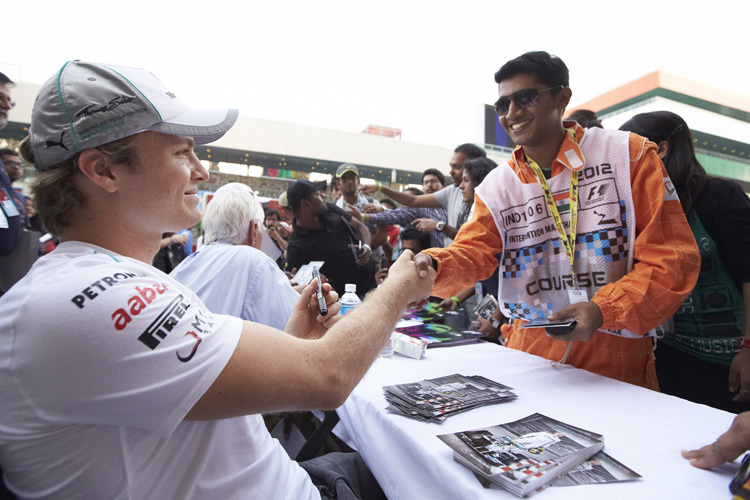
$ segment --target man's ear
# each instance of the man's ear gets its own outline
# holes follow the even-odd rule
[[[562,113],[563,114],[569,103],[572,96],[572,90],[567,86],[559,91],[560,102]]]
[[[250,226],[247,237],[248,245],[254,248],[260,249],[263,236],[263,230],[257,222],[253,221]]]
[[[117,190],[117,184],[115,176],[110,167],[109,158],[103,153],[96,149],[88,149],[79,154],[78,165],[79,170],[93,183],[108,192],[112,193]]]

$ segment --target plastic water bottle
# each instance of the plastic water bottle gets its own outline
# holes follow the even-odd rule
[[[386,342],[378,356],[388,358],[392,357],[394,353],[393,345],[392,336],[389,336]],[[379,289],[381,285],[378,285]]]
[[[356,284],[345,284],[345,294],[340,298],[339,302],[341,307],[340,312],[342,316],[347,314],[362,302],[356,294]]]
[[[392,357],[394,353],[393,347],[392,338],[393,337],[389,336],[386,343],[379,354],[379,357],[383,357],[388,358]]]

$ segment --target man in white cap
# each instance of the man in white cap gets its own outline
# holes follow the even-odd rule
[[[369,206],[367,210],[381,211],[383,209],[377,200],[366,196],[359,191],[360,185],[359,169],[356,165],[349,163],[344,163],[337,168],[336,177],[337,186],[340,190],[342,195],[336,200],[335,205],[345,211],[351,211],[352,206],[360,212],[365,211],[365,206]],[[374,258],[378,263],[384,254],[382,245],[387,242],[387,232],[385,226],[379,226],[373,223],[365,223],[372,236],[371,243]],[[361,222],[365,222],[359,213]]]
[[[29,136],[20,147],[23,156],[39,171],[34,193],[42,219],[61,242],[55,251],[40,259],[29,273],[0,299],[0,460],[7,485],[20,498],[267,498],[318,499],[321,479],[305,473],[269,436],[257,414],[261,412],[335,408],[342,403],[378,354],[408,304],[426,299],[433,282],[418,279],[408,256],[395,264],[387,283],[347,317],[330,326],[338,310],[335,294],[323,289],[329,316],[320,315],[313,285],[303,290],[283,333],[266,326],[212,313],[192,291],[149,265],[164,232],[187,228],[199,220],[197,185],[209,175],[194,153],[193,145],[217,140],[235,123],[237,111],[190,109],[148,71],[124,67],[70,61],[42,87],[33,109]],[[336,484],[358,485],[356,477]]]

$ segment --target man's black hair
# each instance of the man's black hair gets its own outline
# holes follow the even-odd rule
[[[272,208],[270,208],[265,210],[264,217],[266,218],[272,216],[276,216],[278,220],[282,220],[282,218],[281,214],[279,210]]]
[[[6,148],[0,148],[0,156],[19,156],[18,152],[12,149]]]
[[[14,82],[4,74],[1,71],[0,74],[0,84],[7,85],[14,85]]]
[[[548,87],[565,86],[569,86],[569,72],[567,67],[561,59],[544,51],[528,52],[505,63],[495,74],[495,80],[498,84],[505,80],[524,74],[533,74],[538,81]]]
[[[474,144],[466,143],[462,144],[455,148],[454,153],[462,153],[466,155],[467,159],[471,159],[483,157],[486,157],[486,151],[479,147]]]
[[[580,125],[585,128],[591,128],[595,127],[599,128],[603,128],[598,117],[594,111],[585,109],[579,109],[566,118],[566,120],[572,120],[576,121]]]
[[[430,234],[428,233],[419,231],[415,226],[410,225],[410,226],[405,227],[401,230],[400,235],[401,240],[412,240],[417,239],[419,242],[419,246],[422,251],[432,247]]]
[[[422,176],[422,180],[424,183],[424,178],[428,175],[432,175],[436,176],[442,186],[445,186],[445,176],[439,170],[432,168],[431,168],[424,171]]]
[[[380,205],[387,204],[394,208],[393,209],[397,208],[398,205],[392,200],[388,198],[384,198],[380,200]]]
[[[417,188],[413,187],[408,187],[410,188],[407,188],[403,191],[408,191],[412,192],[412,194],[416,196],[423,195],[424,193],[423,191]]]

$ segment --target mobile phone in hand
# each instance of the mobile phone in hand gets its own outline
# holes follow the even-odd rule
[[[571,318],[566,318],[562,320],[551,321],[544,318],[532,320],[520,326],[520,328],[545,328],[547,333],[555,335],[566,334],[573,330],[578,322]]]

